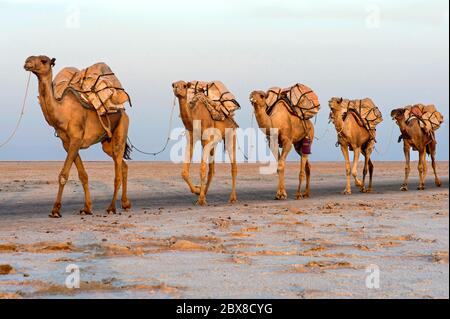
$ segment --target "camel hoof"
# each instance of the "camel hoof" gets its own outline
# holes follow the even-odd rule
[[[437,180],[436,179],[435,184],[437,187],[441,187],[442,185],[441,181],[439,180]]]
[[[84,208],[80,210],[80,215],[92,215],[92,211],[90,209]]]
[[[59,212],[53,211],[52,211],[50,215],[49,213],[49,217],[52,218],[61,218],[62,216]]]
[[[373,189],[372,188],[368,188],[367,190],[366,188],[366,193],[372,193],[373,191]]]
[[[402,191],[408,191],[408,186],[406,185],[402,185],[400,189]]]
[[[425,190],[425,186],[421,185],[417,187],[417,190]]]
[[[278,200],[283,200],[287,199],[287,193],[284,191],[280,191],[276,194],[275,199]]]
[[[237,198],[234,194],[234,196],[231,196],[229,200],[229,203],[232,204],[236,203],[237,202]]]
[[[363,193],[367,193],[368,192],[366,188],[362,187],[361,189],[360,187],[360,192]]]
[[[344,195],[351,195],[352,194],[351,190],[349,190],[345,189],[342,193]]]
[[[310,193],[306,192],[303,194],[303,198],[310,198]]]
[[[131,209],[132,206],[130,202],[128,201],[126,201],[122,203],[122,209],[127,210]]]
[[[198,199],[196,203],[197,206],[206,206],[207,204],[206,200],[204,199]]]
[[[105,211],[109,214],[116,214],[116,208],[114,207],[110,207]]]
[[[296,194],[296,198],[297,200],[302,199],[303,195],[301,193],[297,192]]]
[[[200,194],[200,187],[198,186],[194,186],[194,187],[191,191],[193,194],[198,195]]]

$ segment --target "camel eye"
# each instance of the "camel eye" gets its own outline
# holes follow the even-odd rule
[[[47,60],[41,60],[42,65],[43,64],[46,64],[47,62]]]
[[[184,83],[183,88],[186,89],[187,87],[186,83],[185,85]]]

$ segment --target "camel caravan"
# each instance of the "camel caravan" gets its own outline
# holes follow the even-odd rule
[[[39,102],[45,119],[55,130],[55,135],[60,138],[67,155],[58,179],[58,192],[50,217],[59,218],[64,187],[68,180],[71,167],[75,164],[84,192],[85,204],[80,214],[92,214],[92,205],[86,172],[79,151],[98,143],[102,144],[103,151],[114,160],[114,191],[111,203],[107,209],[107,213],[116,213],[116,203],[120,188],[122,188],[121,207],[125,210],[132,208],[127,193],[128,166],[126,160],[130,159],[131,146],[127,144],[129,121],[125,108],[125,102],[131,104],[131,99],[107,63],[97,63],[82,70],[72,67],[63,68],[53,79],[54,59],[44,56],[31,56],[25,60],[24,68],[38,77]],[[237,201],[236,187],[237,171],[236,153],[237,147],[236,130],[239,126],[234,119],[234,113],[241,108],[233,95],[221,81],[177,81],[172,84],[173,94],[178,101],[180,116],[186,131],[186,149],[181,175],[192,193],[198,196],[197,205],[207,205],[206,197],[215,173],[215,154],[218,143],[222,141],[230,159],[231,185],[230,204]],[[260,90],[252,91],[249,97],[258,126],[266,136],[272,153],[277,161],[278,184],[275,199],[283,200],[288,198],[285,185],[285,173],[286,159],[293,146],[300,157],[299,182],[296,194],[297,199],[310,197],[311,166],[309,158],[314,137],[314,125],[312,119],[318,114],[320,107],[318,96],[306,85],[299,83],[287,88],[272,87],[265,91]],[[354,100],[332,97],[328,104],[330,109],[329,120],[335,125],[337,140],[336,146],[340,147],[345,161],[346,185],[343,194],[351,194],[351,175],[361,192],[371,192],[374,167],[371,156],[376,143],[376,126],[383,121],[381,112],[370,98]],[[443,122],[443,117],[433,105],[418,104],[392,110],[391,116],[400,128],[406,162],[405,178],[400,190],[407,191],[410,168],[410,149],[417,150],[419,154],[419,190],[425,189],[426,165],[426,154],[431,156],[436,186],[441,186],[435,163],[436,144],[435,132]],[[200,171],[200,185],[194,185],[190,177],[190,167],[196,141],[201,141],[202,149]],[[361,154],[365,157],[362,181],[358,178],[357,166]],[[353,163],[350,162],[349,151],[354,152]],[[369,172],[369,181],[366,188],[366,176]],[[305,191],[301,189],[305,181]]]

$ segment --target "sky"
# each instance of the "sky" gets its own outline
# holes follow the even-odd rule
[[[132,97],[133,107],[127,109],[131,122],[129,135],[135,145],[147,151],[158,151],[165,142],[173,98],[171,83],[178,80],[221,80],[236,97],[242,107],[236,114],[236,120],[243,129],[252,125],[252,108],[248,98],[251,91],[275,86],[286,87],[298,82],[308,85],[318,94],[322,107],[315,124],[317,140],[313,143],[311,161],[343,160],[340,150],[334,146],[336,139],[334,128],[328,122],[328,101],[330,97],[362,98],[370,97],[384,114],[384,120],[378,127],[377,145],[373,160],[403,160],[402,146],[397,143],[399,132],[390,117],[390,109],[416,103],[435,104],[444,115],[446,121],[437,132],[439,160],[448,160],[449,110],[449,2],[445,0],[340,0],[277,0],[208,0],[122,1],[0,0],[0,89],[2,96],[0,119],[0,144],[9,136],[19,115],[27,78],[23,65],[27,56],[43,54],[57,59],[54,74],[64,66],[83,68],[100,61],[107,62]],[[12,143],[0,149],[0,160],[64,160],[65,153],[59,140],[53,136],[54,131],[45,121],[37,102],[37,78],[32,76],[24,118]],[[80,153],[84,160],[108,160],[98,144]],[[169,160],[168,150],[154,158],[133,153],[134,160]],[[176,115],[174,127],[182,127],[181,120]],[[288,159],[294,160],[298,157],[293,152]]]

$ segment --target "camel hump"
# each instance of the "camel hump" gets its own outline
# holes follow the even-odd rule
[[[308,120],[315,116],[320,110],[320,105],[318,97],[314,91],[309,87],[305,85],[300,83],[296,83],[296,84],[282,91],[282,98],[285,100],[292,110],[292,112],[302,119],[304,120]]]
[[[274,106],[281,98],[281,96],[283,89],[279,87],[270,87],[266,93],[266,104],[268,109]]]
[[[366,98],[358,100],[349,100],[348,108],[356,111],[360,118],[366,123],[369,130],[374,130],[378,124],[383,121],[382,114],[380,110],[370,98]]]
[[[128,95],[122,85],[109,66],[106,63],[100,62],[92,65],[82,70],[71,67],[63,68],[56,76],[54,82],[55,97],[60,100],[67,91],[71,91],[78,95],[80,101],[84,104],[95,108],[100,115],[107,113],[113,113],[124,109],[124,103],[130,101]]]
[[[61,99],[64,93],[70,82],[76,74],[80,72],[80,70],[74,67],[65,67],[58,72],[53,81],[54,93],[56,99]]]
[[[415,118],[419,119],[420,126],[427,132],[431,132],[439,129],[443,122],[444,122],[444,118],[442,114],[436,109],[435,105],[431,104],[427,105],[419,103],[419,104],[410,105],[405,107],[405,114],[404,112],[405,119],[408,123],[411,119]]]
[[[188,100],[190,100],[198,93],[202,93],[213,103],[214,103],[227,118],[233,118],[236,110],[240,108],[239,104],[236,100],[234,96],[221,81],[215,81],[207,82],[197,81],[193,81],[189,82]]]

